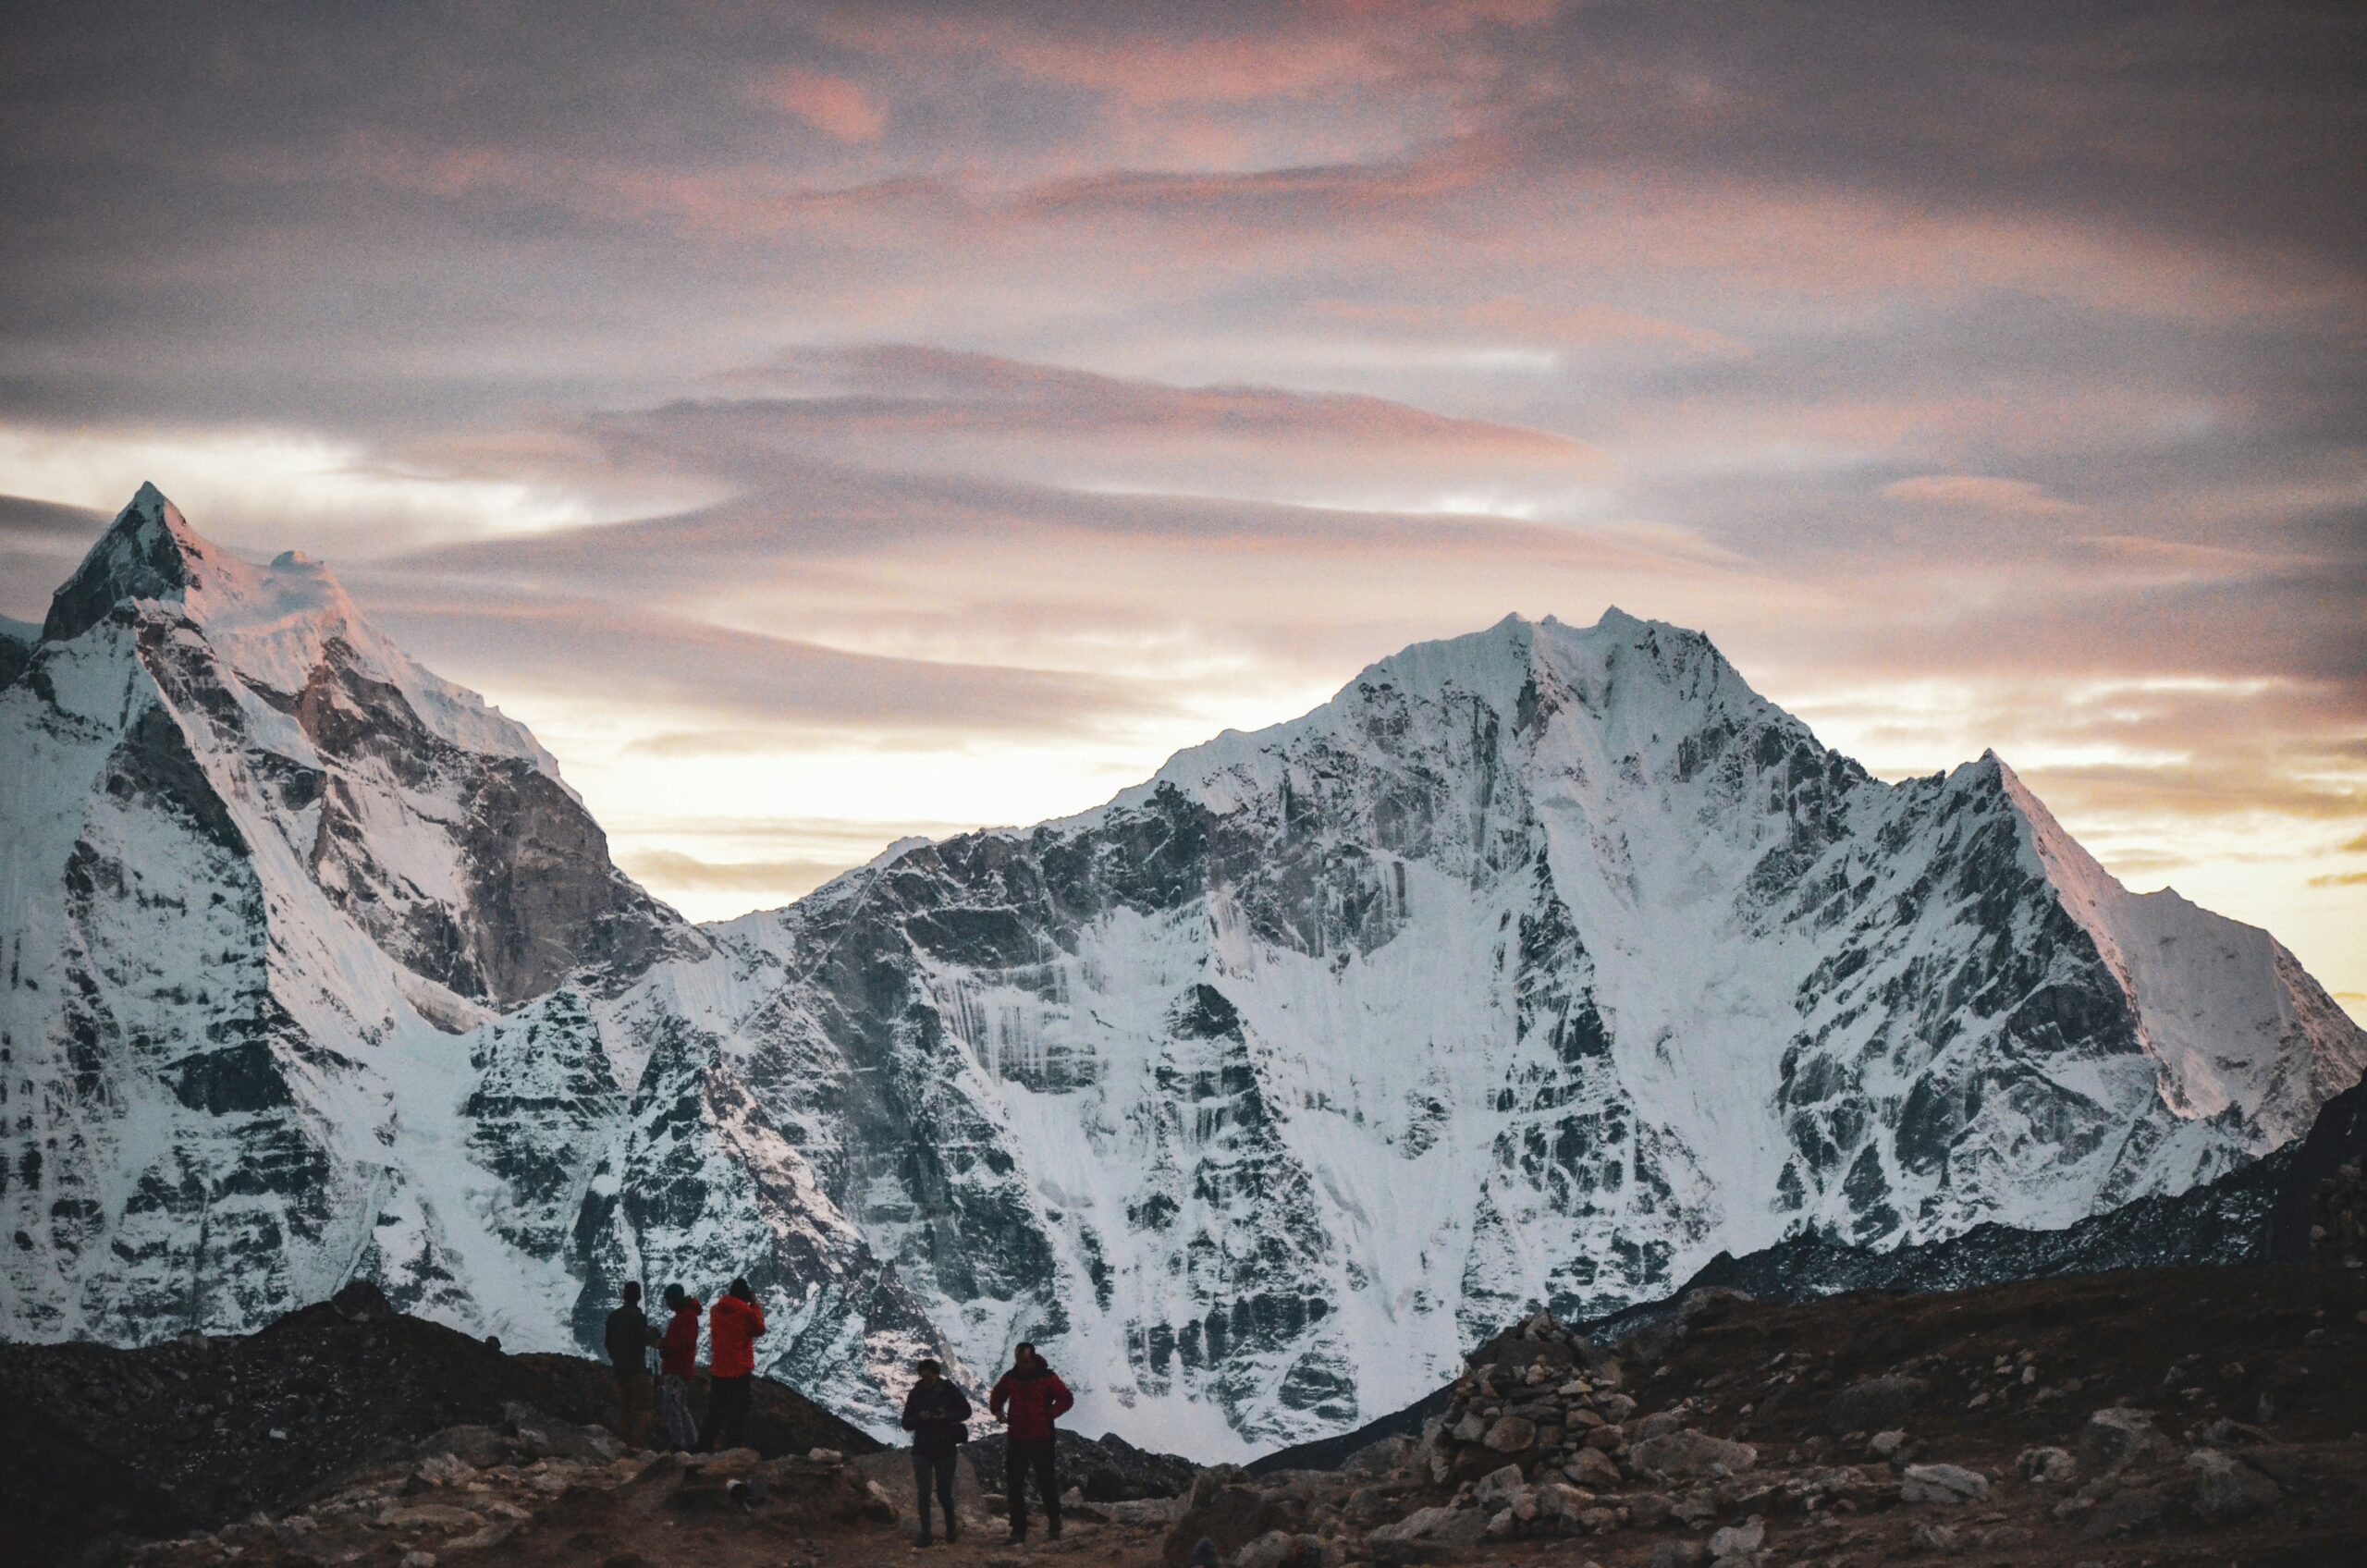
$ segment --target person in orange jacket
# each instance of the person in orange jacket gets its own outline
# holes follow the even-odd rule
[[[708,1311],[711,1354],[710,1398],[701,1449],[707,1452],[742,1447],[753,1398],[754,1341],[766,1331],[766,1319],[745,1278],[737,1278]]]

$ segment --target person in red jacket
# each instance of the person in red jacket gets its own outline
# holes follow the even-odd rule
[[[726,1294],[716,1302],[709,1313],[711,1366],[708,1419],[701,1446],[704,1451],[728,1450],[742,1446],[752,1402],[754,1366],[754,1341],[766,1330],[765,1316],[744,1277],[732,1280]]]
[[[1005,1464],[1012,1544],[1024,1543],[1026,1533],[1026,1481],[1031,1474],[1046,1512],[1048,1537],[1058,1540],[1062,1531],[1057,1471],[1055,1420],[1073,1406],[1073,1395],[1029,1342],[1017,1345],[1012,1367],[996,1383],[989,1399],[990,1413],[1007,1422]]]
[[[700,1433],[691,1413],[690,1395],[701,1330],[702,1301],[686,1293],[679,1284],[669,1284],[662,1294],[671,1315],[660,1340],[660,1374],[656,1390],[656,1412],[670,1441],[678,1452],[691,1452],[699,1448]]]

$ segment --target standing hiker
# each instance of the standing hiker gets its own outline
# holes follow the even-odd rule
[[[960,1388],[940,1376],[940,1365],[931,1358],[917,1362],[918,1380],[909,1393],[902,1409],[901,1427],[914,1434],[913,1460],[919,1514],[918,1545],[931,1545],[931,1483],[943,1515],[945,1538],[950,1545],[960,1537],[954,1502],[954,1477],[958,1446],[966,1441],[966,1423],[973,1412]]]
[[[1012,1544],[1024,1543],[1026,1534],[1026,1479],[1032,1475],[1046,1514],[1049,1537],[1058,1540],[1061,1534],[1054,1421],[1074,1405],[1073,1395],[1029,1342],[1017,1345],[1012,1367],[997,1383],[990,1395],[990,1412],[1007,1422],[1006,1483],[1010,1510]]]
[[[620,1305],[607,1316],[605,1341],[616,1385],[618,1412],[617,1434],[630,1448],[648,1447],[651,1400],[646,1351],[657,1341],[641,1306],[642,1288],[638,1282],[629,1281],[622,1286]]]
[[[766,1330],[765,1317],[745,1278],[737,1278],[708,1312],[711,1350],[710,1391],[706,1427],[701,1447],[708,1452],[742,1447],[753,1400],[754,1341]]]
[[[693,1376],[701,1329],[702,1301],[687,1294],[680,1284],[668,1284],[662,1296],[671,1315],[660,1341],[660,1366],[656,1399],[657,1415],[675,1451],[691,1452],[700,1446],[700,1432],[691,1412],[690,1383]]]

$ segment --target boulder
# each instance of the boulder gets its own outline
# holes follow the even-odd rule
[[[1486,1447],[1499,1453],[1515,1453],[1525,1452],[1534,1445],[1537,1434],[1535,1423],[1522,1415],[1509,1415],[1499,1418],[1489,1427],[1483,1440]]]
[[[1735,1558],[1748,1558],[1759,1551],[1765,1539],[1765,1526],[1760,1519],[1754,1517],[1743,1524],[1723,1527],[1711,1534],[1708,1545],[1711,1558],[1722,1562]]]
[[[1421,1543],[1446,1546],[1468,1546],[1478,1543],[1487,1528],[1487,1515],[1478,1510],[1435,1506],[1419,1509],[1395,1523],[1368,1531],[1367,1540],[1382,1544]]]
[[[1343,1555],[1338,1545],[1318,1537],[1277,1530],[1259,1536],[1241,1548],[1231,1560],[1234,1568],[1338,1568]]]
[[[1537,1520],[1558,1533],[1568,1533],[1581,1527],[1581,1521],[1594,1500],[1589,1492],[1564,1483],[1548,1480],[1533,1488]]]
[[[1902,1429],[1893,1428],[1878,1432],[1869,1440],[1868,1449],[1878,1457],[1888,1459],[1898,1453],[1907,1443],[1907,1435]]]
[[[1614,1490],[1621,1485],[1623,1478],[1617,1464],[1604,1453],[1591,1447],[1579,1449],[1564,1465],[1564,1473],[1578,1486],[1599,1491]]]
[[[1958,1466],[1944,1464],[1909,1464],[1904,1471],[1901,1488],[1901,1501],[1911,1503],[1959,1504],[1986,1500],[1991,1489],[1987,1478],[1980,1473]]]
[[[2076,1477],[2078,1466],[2073,1455],[2064,1448],[2049,1446],[2026,1449],[2017,1456],[2017,1466],[2024,1477],[2034,1484],[2052,1485],[2067,1483]]]
[[[2167,1444],[2153,1425],[2151,1415],[2143,1411],[2116,1406],[2094,1411],[2085,1427],[2080,1440],[2081,1457],[2091,1467],[2107,1476],[2117,1472],[2133,1462],[2151,1453],[2167,1451]]]
[[[2229,1523],[2263,1513],[2280,1502],[2282,1493],[2275,1482],[2222,1450],[2200,1448],[2188,1455],[2185,1464],[2199,1474],[2193,1503],[2197,1514],[2210,1524]]]
[[[1273,1516],[1268,1499],[1238,1466],[1220,1465],[1202,1472],[1193,1484],[1184,1508],[1170,1528],[1163,1546],[1163,1561],[1170,1565],[1184,1564],[1202,1537],[1212,1540],[1225,1560],[1257,1538],[1288,1524],[1288,1520]]]
[[[1474,1501],[1484,1507],[1492,1508],[1503,1505],[1514,1496],[1526,1488],[1526,1481],[1519,1464],[1506,1464],[1482,1477],[1474,1488],[1472,1494]]]
[[[1632,1445],[1629,1459],[1637,1470],[1655,1476],[1697,1476],[1743,1473],[1757,1463],[1758,1450],[1748,1444],[1715,1439],[1690,1428],[1644,1439]]]

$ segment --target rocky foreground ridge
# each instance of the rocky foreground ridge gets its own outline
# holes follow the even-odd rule
[[[1085,1429],[1217,1460],[1351,1430],[1453,1379],[1471,1345],[1540,1307],[1574,1322],[1665,1296],[1711,1260],[1795,1245],[1788,1278],[1950,1244],[1993,1226],[2066,1235],[2106,1214],[2157,1216],[2132,1247],[2169,1256],[2183,1196],[2276,1155],[2367,1065],[2367,1037],[2268,934],[2113,880],[1997,757],[1895,785],[1871,777],[1756,692],[1701,634],[1612,612],[1591,627],[1517,620],[1384,658],[1300,720],[1196,746],[1092,813],[896,848],[788,908],[694,928],[635,887],[533,736],[378,633],[318,562],[237,558],[145,487],[0,664],[0,1336],[138,1345],[240,1333],[364,1280],[399,1308],[530,1351],[589,1348],[622,1280],[711,1291],[744,1274],[772,1321],[763,1368],[879,1432],[911,1359],[933,1354],[975,1390],[1019,1338],[1036,1340],[1078,1391]]]
[[[1917,1296],[1854,1294],[1788,1305],[1693,1292],[1660,1325],[1617,1340],[1589,1339],[1539,1315],[1478,1349],[1419,1436],[1383,1439],[1328,1470],[1202,1469],[1173,1496],[1072,1497],[1067,1539],[1003,1548],[989,1464],[963,1474],[964,1539],[935,1561],[1010,1568],[1036,1561],[1171,1568],[1206,1548],[1227,1568],[1454,1563],[1616,1568],[1877,1568],[1896,1562],[2324,1568],[2367,1547],[2367,1270],[2256,1266],[2115,1273]],[[243,1343],[254,1379],[237,1392],[184,1381],[153,1352],[16,1346],[0,1358],[0,1387],[10,1402],[0,1562],[174,1568],[465,1567],[470,1564],[845,1568],[906,1559],[913,1519],[904,1454],[875,1452],[779,1389],[767,1393],[756,1450],[691,1458],[624,1451],[581,1401],[597,1368],[497,1354],[429,1324],[320,1307]],[[406,1371],[402,1356],[338,1354],[336,1343],[424,1346],[437,1334],[473,1353],[464,1383]],[[285,1443],[242,1433],[264,1421],[287,1421]],[[450,1346],[423,1354],[441,1369],[462,1364]],[[326,1452],[290,1461],[325,1433]]]

